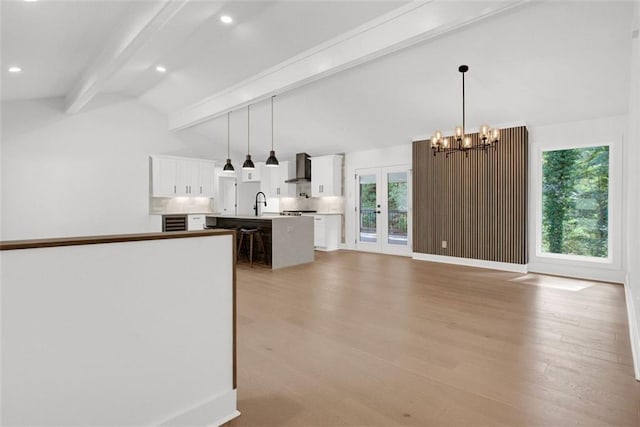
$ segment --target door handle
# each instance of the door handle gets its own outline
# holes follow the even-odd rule
[[[374,213],[379,214],[382,212],[379,210],[378,210]]]

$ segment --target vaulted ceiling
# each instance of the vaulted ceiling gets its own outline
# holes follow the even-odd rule
[[[69,115],[80,111],[99,93],[118,93],[135,97],[167,115],[169,129],[196,134],[211,141],[213,156],[226,157],[227,111],[231,111],[232,148],[241,153],[246,147],[247,129],[246,105],[251,104],[251,142],[254,158],[266,157],[271,138],[269,98],[275,94],[275,147],[281,158],[291,158],[295,152],[306,151],[313,155],[358,150],[408,143],[413,137],[432,133],[435,129],[450,130],[461,121],[460,63],[471,66],[466,78],[468,126],[484,123],[503,125],[516,122],[538,125],[622,114],[627,112],[631,42],[631,1],[575,2],[502,1],[468,2],[437,0],[421,2],[375,1],[251,1],[243,2],[193,1],[67,1],[2,2],[2,101],[64,96]],[[20,65],[22,73],[8,73],[9,65]],[[233,18],[231,25],[220,22],[222,14]],[[167,68],[164,74],[155,70],[158,64]]]

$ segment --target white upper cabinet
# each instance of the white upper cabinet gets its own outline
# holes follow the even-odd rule
[[[328,155],[324,156],[312,157],[311,177],[312,197],[342,196],[342,165],[343,155]]]
[[[151,179],[151,194],[155,197],[214,197],[214,174],[215,162],[208,160],[175,157],[171,156],[151,156],[151,166],[152,170]]]
[[[266,165],[263,161],[262,163],[256,165],[256,169],[259,169],[260,187],[260,191],[264,192],[267,197],[272,197],[270,194],[271,174],[271,170],[274,169],[270,167],[266,167]]]
[[[177,159],[173,158],[152,156],[151,159],[152,174],[151,181],[151,192],[153,196],[160,197],[173,197],[177,196],[177,184],[176,180],[177,168]]]
[[[278,167],[267,167],[265,162],[254,162],[256,168],[252,170],[241,170],[241,182],[260,182],[260,191],[264,192],[268,198],[291,197],[295,197],[296,188],[295,184],[288,184],[283,181],[293,178],[295,171],[295,163],[287,161],[281,161]]]
[[[296,190],[296,184],[288,184],[284,181],[294,177],[295,171],[294,163],[287,161],[280,161],[278,167],[265,167],[265,171],[269,176],[269,186],[268,197],[276,198],[283,197],[294,197]]]
[[[197,196],[202,197],[206,197],[213,198],[215,193],[215,162],[206,160],[199,160],[198,170],[199,176],[199,186],[197,189]]]
[[[261,173],[264,166],[264,162],[254,162],[255,168],[250,170],[241,169],[241,182],[261,182]]]
[[[177,159],[177,175],[176,179],[177,193],[178,196],[198,196],[194,192],[198,186],[199,173],[198,168],[199,164],[197,159]]]

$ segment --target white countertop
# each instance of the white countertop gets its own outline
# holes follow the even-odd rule
[[[219,213],[205,212],[150,212],[149,215],[198,215],[215,216],[220,215]]]
[[[263,220],[271,220],[275,219],[276,220],[282,219],[301,218],[298,216],[290,216],[274,214],[264,215],[259,216],[251,215],[235,215],[205,214],[209,217],[224,218],[246,219]]]

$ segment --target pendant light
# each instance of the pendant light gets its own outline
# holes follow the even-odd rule
[[[243,164],[242,168],[245,170],[251,170],[255,169],[255,165],[251,159],[250,148],[250,106],[252,105],[248,105],[247,108],[247,133],[248,151],[246,157],[246,159]]]
[[[236,172],[231,162],[230,155],[230,113],[232,112],[228,112],[227,129],[228,151],[228,155],[227,157],[225,166],[223,168],[223,172],[230,173]]]
[[[275,155],[274,146],[274,124],[273,103],[275,96],[274,94],[271,98],[271,150],[269,156],[266,161],[265,165],[268,167],[279,167],[279,162]]]

